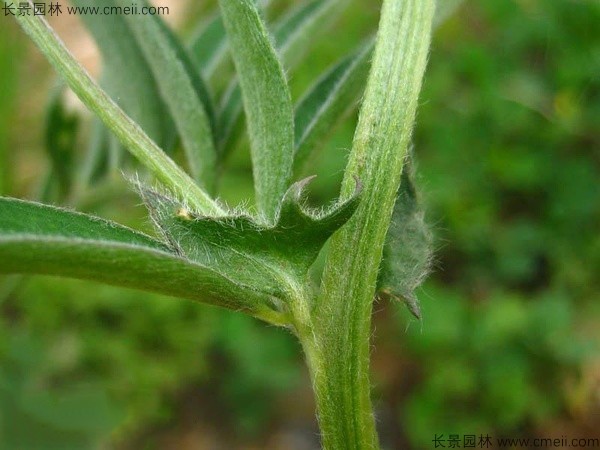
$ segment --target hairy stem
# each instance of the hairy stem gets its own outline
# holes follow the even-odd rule
[[[222,211],[218,204],[203,190],[154,143],[138,125],[130,119],[120,107],[107,95],[76,60],[41,15],[23,15],[17,17],[18,22],[55,68],[65,79],[69,86],[81,100],[88,107],[113,131],[126,148],[162,182],[198,212],[208,215],[221,215]]]
[[[372,306],[386,233],[389,225],[415,118],[418,97],[427,60],[435,0],[384,0],[373,64],[342,188],[342,196],[350,196],[357,176],[364,184],[361,205],[351,220],[333,237],[323,277],[321,292],[312,310],[313,335],[301,337],[309,362],[317,399],[318,412],[324,449],[330,450],[379,448],[370,395],[369,372],[369,352]]]

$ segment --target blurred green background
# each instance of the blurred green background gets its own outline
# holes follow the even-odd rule
[[[383,444],[386,448],[429,449],[436,434],[469,434],[516,437],[599,437],[600,408],[600,2],[592,0],[468,0],[436,31],[414,137],[420,185],[436,239],[436,270],[418,293],[423,306],[423,323],[412,321],[402,305],[379,302],[375,305],[373,355],[374,400]],[[0,450],[61,449],[314,449],[319,447],[311,390],[298,343],[287,333],[242,316],[193,303],[76,281],[37,277],[0,279]],[[35,200],[43,186],[49,163],[44,147],[45,108],[56,76],[9,18],[0,17],[0,193]],[[322,71],[361,42],[376,27],[379,3],[354,0],[333,29],[323,31],[309,57],[290,76],[295,99]],[[139,201],[116,172],[109,182],[90,192],[76,208],[150,230]],[[336,196],[356,120],[354,113],[329,141],[310,171],[320,175],[311,192],[317,205]],[[242,145],[231,160],[222,185],[224,198],[233,204],[252,196],[248,150]],[[184,37],[213,2],[197,2],[187,8],[179,30]],[[289,2],[275,2],[273,17]],[[71,43],[83,38],[70,28]]]

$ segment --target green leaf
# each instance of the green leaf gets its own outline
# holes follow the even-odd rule
[[[274,24],[274,37],[278,51],[285,67],[289,70],[299,63],[309,49],[316,41],[314,37],[315,33],[319,32],[335,20],[343,10],[347,0],[316,0],[298,6]],[[237,80],[233,79],[223,97],[218,120],[219,125],[218,146],[222,158],[226,157],[236,142],[242,122],[242,99]]]
[[[246,285],[252,286],[268,295],[286,302],[293,301],[306,280],[308,270],[329,237],[350,218],[357,206],[360,187],[356,188],[355,194],[345,202],[336,204],[324,211],[311,211],[301,205],[304,187],[311,179],[307,179],[293,184],[285,195],[274,225],[263,225],[248,215],[240,214],[217,218],[204,217],[195,213],[167,195],[143,188],[140,191],[158,231],[170,245],[172,251],[203,265],[209,265],[219,272]]]
[[[188,46],[191,55],[196,67],[202,73],[206,80],[210,80],[215,76],[220,73],[220,69],[227,60],[228,48],[225,28],[223,22],[219,13],[217,12],[210,18],[204,21],[199,25]],[[265,9],[271,0],[261,0],[256,2],[261,10]]]
[[[212,127],[214,116],[212,101],[202,80],[196,72],[186,51],[172,32],[158,16],[123,16],[83,15],[84,19],[99,45],[104,58],[103,85],[118,102],[162,148],[169,150],[173,144],[173,136],[176,130],[182,139],[190,170],[195,179],[207,181],[206,185],[211,186],[214,172],[212,165],[216,156],[212,136]],[[92,0],[75,0],[78,6],[93,6]],[[115,148],[115,141],[105,148],[113,154],[119,150]],[[110,0],[110,5],[120,5],[119,0]],[[165,109],[169,110],[169,115],[165,118]],[[167,72],[163,67],[171,67]]]
[[[273,221],[289,182],[293,158],[293,114],[290,93],[282,66],[275,51],[256,7],[251,0],[220,0],[219,2],[241,88],[250,139],[257,206],[260,214],[268,221]]]
[[[225,27],[219,14],[215,14],[210,20],[202,24],[191,40],[189,47],[190,53],[196,66],[208,80],[219,64],[225,59],[225,55],[227,51]]]
[[[410,157],[406,163],[403,171],[400,187],[398,192],[390,226],[387,233],[380,275],[379,286],[381,292],[392,297],[401,299],[416,318],[421,319],[421,312],[419,304],[414,292],[422,283],[429,273],[431,265],[433,252],[433,236],[424,218],[424,213],[421,207],[414,180],[414,166]]]
[[[336,20],[346,7],[348,0],[314,0],[306,2],[302,2],[276,22],[273,28],[273,36],[278,50],[284,65],[288,69],[294,67],[299,63],[310,48],[316,41],[315,37]]]
[[[216,14],[200,31],[193,40],[191,45],[196,59],[196,64],[208,80],[217,72],[222,73],[221,66],[227,61],[228,49],[226,31],[220,14]],[[218,156],[222,161],[226,155],[226,150],[231,148],[239,133],[242,112],[243,108],[241,91],[237,79],[231,80],[230,74],[226,77],[230,82],[219,80],[220,85],[227,86],[222,96],[217,117],[216,132],[216,143]]]
[[[158,147],[138,125],[130,119],[120,107],[106,94],[73,57],[42,16],[36,15],[17,15],[16,20],[44,54],[55,68],[65,79],[67,83],[84,104],[94,111],[115,134],[127,149],[162,182],[197,208],[209,214],[221,214],[222,210],[219,205]]]
[[[185,71],[189,77],[197,94],[201,100],[208,116],[209,116],[211,127],[214,131],[216,116],[212,97],[206,84],[203,76],[197,72],[193,62],[192,56],[174,31],[158,16],[152,16],[155,21],[163,32],[176,56],[184,67]]]
[[[243,114],[243,107],[242,94],[236,78],[228,86],[223,95],[217,118],[217,146],[220,160],[223,161],[232,150],[241,132]]]
[[[345,57],[326,72],[310,86],[295,106],[295,144],[296,148],[295,165],[301,170],[308,163],[313,152],[325,143],[326,138],[342,121],[348,112],[352,110],[358,103],[363,94],[374,46],[374,40],[360,47],[353,55]],[[442,24],[456,9],[463,0],[444,0],[444,5],[436,9],[436,14],[434,20],[434,28]]]
[[[372,56],[373,43],[366,44],[354,54],[343,59],[326,72],[311,86],[297,103],[295,115],[295,164],[301,168],[309,159],[313,152],[336,127],[350,110],[356,107],[368,73],[370,57]]]
[[[207,189],[212,190],[214,181],[216,154],[210,115],[212,111],[211,103],[204,83],[196,72],[186,52],[168,28],[156,16],[146,15],[126,15],[126,20],[145,56],[163,99],[174,121],[185,151],[189,168],[194,179]],[[117,0],[117,4],[124,6],[130,5],[124,0]]]
[[[64,102],[64,86],[58,86],[53,92],[51,98],[46,118],[45,134],[46,146],[48,152],[52,163],[52,169],[59,187],[60,198],[65,198],[71,190],[76,176],[74,172],[75,166],[75,156],[77,141],[77,135],[79,128],[79,119],[75,114],[67,112]]]
[[[124,17],[120,15],[107,16],[103,15],[83,14],[81,18],[93,36],[102,54],[103,64],[102,85],[111,96],[119,105],[145,132],[148,136],[162,148],[167,148],[171,140],[173,124],[170,119],[166,120],[164,114],[165,106],[158,92],[158,88],[149,66]],[[96,0],[73,0],[74,6],[97,6]],[[103,2],[108,6],[116,6],[115,0],[107,0]]]
[[[56,275],[95,281],[186,298],[241,311],[269,320],[277,316],[268,305],[268,301],[263,294],[230,279],[213,269],[175,254],[164,244],[150,237],[114,223],[90,216],[36,203],[0,197],[0,273],[22,273]]]
[[[0,355],[0,413],[0,448],[7,449],[50,450],[81,450],[98,448],[99,443],[122,422],[125,416],[124,411],[111,401],[104,387],[96,383],[81,385],[66,384],[62,387],[56,387],[43,368],[48,359],[48,349],[43,346],[41,341],[26,334],[11,332],[3,343],[10,350]]]

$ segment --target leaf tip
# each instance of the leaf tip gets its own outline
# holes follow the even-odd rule
[[[289,191],[296,201],[302,200],[301,199],[304,194],[306,188],[313,180],[317,178],[317,175],[312,175],[305,178],[293,184]]]
[[[392,292],[389,288],[382,288],[379,292],[390,298],[401,302],[405,305],[408,310],[417,320],[422,321],[422,312],[419,301],[414,292],[405,292],[401,294],[397,294]]]

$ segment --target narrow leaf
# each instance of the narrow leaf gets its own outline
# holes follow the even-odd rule
[[[160,92],[173,118],[185,151],[189,168],[195,180],[199,181],[202,186],[211,190],[214,183],[216,153],[214,145],[210,115],[212,108],[205,106],[210,104],[206,88],[199,75],[194,70],[191,62],[185,51],[167,27],[161,24],[160,19],[155,16],[142,16],[126,15],[126,20],[143,52],[154,76]],[[126,6],[125,0],[118,0],[117,5]]]
[[[212,269],[172,253],[166,245],[145,235],[116,224],[98,218],[45,205],[13,199],[0,198],[0,273],[23,273],[55,275],[97,281],[113,285],[133,288],[191,299],[236,310],[241,310],[260,316],[271,312],[266,308],[264,296],[231,280]]]
[[[390,226],[387,233],[379,282],[379,288],[382,293],[395,298],[400,298],[416,318],[421,319],[421,313],[419,304],[414,292],[422,283],[430,271],[433,251],[433,239],[432,234],[424,219],[424,213],[421,207],[414,180],[414,169],[411,157],[405,164]]]
[[[317,146],[322,144],[324,140],[335,128],[350,110],[356,107],[360,93],[368,74],[369,62],[372,55],[373,44],[369,43],[354,54],[341,60],[314,83],[297,103],[295,115],[295,163],[299,167],[303,166]]]
[[[358,103],[363,94],[375,42],[369,42],[357,50],[354,54],[343,59],[326,72],[310,86],[295,106],[295,144],[296,148],[295,165],[301,172],[310,160],[312,153],[325,144],[327,138]],[[434,18],[434,28],[442,24],[456,9],[463,0],[443,0],[444,5],[436,9],[436,14]]]
[[[293,154],[293,114],[290,93],[282,66],[275,51],[256,7],[251,0],[219,0],[220,5],[241,87],[250,139],[257,204],[259,212],[269,221],[273,221],[287,187],[291,173]]]
[[[286,68],[291,68],[297,65],[315,42],[315,37],[335,21],[344,10],[348,0],[314,0],[301,3],[276,22],[273,28],[273,36],[275,40],[277,49]]]
[[[222,97],[221,104],[219,108],[217,122],[217,146],[220,160],[224,160],[232,150],[239,137],[243,122],[243,103],[241,90],[237,79],[233,79],[229,84]]]
[[[196,67],[202,74],[206,80],[212,80],[216,75],[220,74],[220,70],[228,58],[228,48],[225,28],[219,12],[215,12],[208,20],[204,20],[197,28],[188,45],[189,50]],[[261,11],[268,7],[270,0],[260,0],[256,2]]]
[[[210,120],[211,128],[214,129],[216,117],[214,105],[212,97],[204,78],[196,69],[192,57],[187,48],[173,30],[158,16],[151,16],[163,32],[176,56],[184,67],[185,71],[189,77],[198,96],[201,100],[205,110]]]
[[[293,69],[301,60],[315,42],[314,34],[320,32],[336,19],[343,10],[347,0],[315,0],[306,3],[302,3],[276,22],[273,27],[275,43],[284,65],[287,70]],[[241,128],[243,110],[241,93],[236,79],[234,78],[227,89],[221,103],[218,124],[219,122],[218,146],[221,158],[225,158],[236,142]]]
[[[81,17],[97,44],[102,55],[103,63],[103,73],[101,79],[101,84],[108,93],[119,105],[145,132],[153,140],[161,147],[168,150],[173,124],[171,120],[165,120],[165,106],[158,92],[158,88],[146,59],[134,37],[123,15],[105,15],[83,14]],[[83,7],[97,5],[96,0],[72,0],[74,5]],[[105,0],[104,5],[109,6],[116,6],[115,0]]]
[[[189,49],[195,64],[206,79],[210,78],[218,66],[225,58],[227,51],[225,27],[219,14],[216,14],[205,23],[203,23],[192,39],[189,45]]]
[[[221,214],[222,211],[218,204],[183,171],[154,143],[92,79],[82,66],[77,62],[42,16],[37,15],[30,16],[25,15],[15,17],[21,26],[56,69],[65,79],[67,83],[75,93],[91,110],[95,112],[116,135],[129,151],[133,154],[161,181],[180,196],[198,209],[208,214]],[[8,0],[3,1],[8,4]]]

